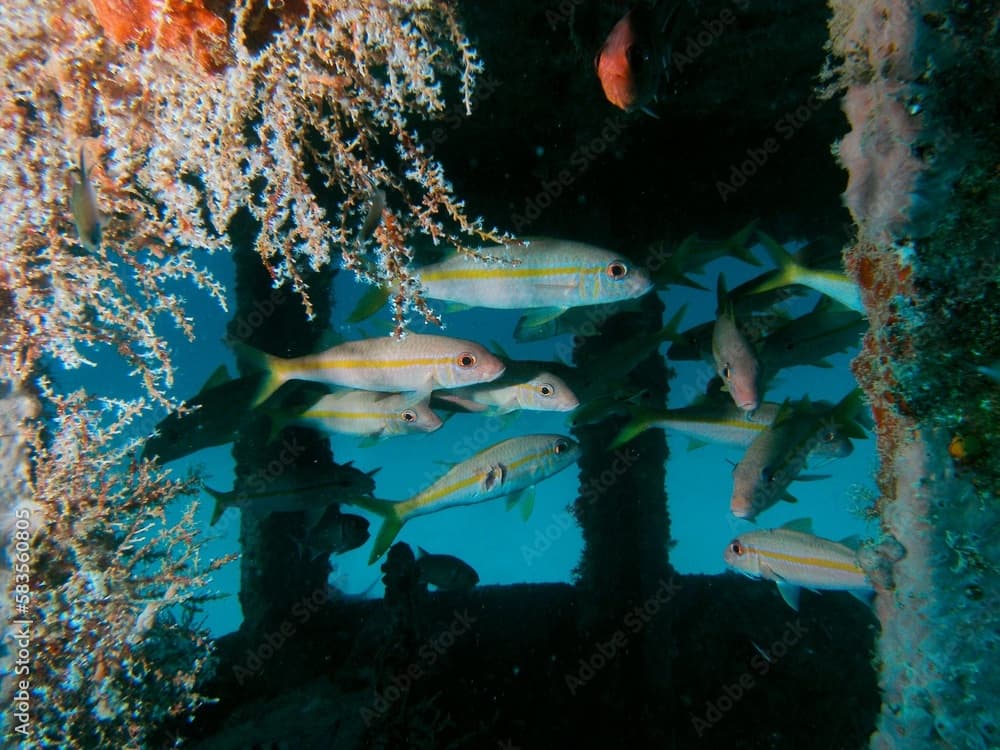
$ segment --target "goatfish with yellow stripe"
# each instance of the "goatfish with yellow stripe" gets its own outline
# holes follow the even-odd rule
[[[295,413],[280,411],[272,412],[272,438],[283,428],[290,424],[305,425],[327,434],[341,434],[361,436],[372,441],[384,438],[408,434],[433,432],[442,426],[443,422],[429,406],[429,399],[416,397],[411,393],[388,393],[358,390],[342,390],[324,395],[314,404],[302,411]]]
[[[506,368],[503,362],[476,342],[442,336],[410,333],[400,340],[388,336],[344,342],[317,353],[293,358],[284,358],[267,354],[241,343],[235,345],[237,352],[248,360],[251,366],[267,372],[267,376],[252,405],[256,406],[263,402],[283,384],[291,380],[306,380],[353,389],[388,392],[413,391],[421,397],[429,396],[433,389],[447,389],[491,381],[501,376]]]
[[[653,288],[653,283],[644,269],[611,251],[583,243],[551,238],[529,238],[521,242],[483,248],[474,253],[459,252],[442,261],[417,269],[424,296],[463,307],[482,307],[494,309],[530,309],[519,324],[525,328],[540,326],[556,318],[569,309],[582,306],[618,302],[642,296]],[[377,309],[370,299],[363,298],[358,307],[366,311]],[[372,294],[388,295],[383,290]]]
[[[567,383],[561,378],[549,372],[535,370],[533,375],[525,377],[524,373],[511,373],[511,366],[503,376],[491,383],[434,393],[434,398],[461,407],[467,411],[476,412],[486,411],[493,415],[501,415],[520,410],[533,411],[564,412],[574,410],[579,404],[579,400]]]
[[[854,389],[837,404],[829,409],[816,408],[805,401],[794,405],[789,401],[784,402],[770,426],[754,438],[741,460],[733,470],[733,488],[730,504],[731,513],[736,517],[752,520],[762,512],[783,499],[789,502],[797,502],[786,490],[792,482],[824,477],[808,477],[801,474],[810,455],[829,431],[836,431],[848,437],[863,438],[867,435],[855,416],[865,407],[861,389]]]
[[[813,535],[810,519],[798,519],[779,528],[749,532],[732,540],[725,550],[724,559],[728,567],[749,577],[775,582],[782,597],[789,606],[798,612],[800,588],[818,590],[843,590],[870,605],[875,592],[866,572],[859,565],[857,551],[850,546]]]
[[[745,448],[750,446],[754,439],[770,427],[781,410],[782,403],[765,402],[749,415],[729,400],[716,397],[701,399],[686,407],[665,410],[640,407],[628,408],[632,418],[611,443],[611,450],[620,447],[649,429],[658,428],[670,429],[691,439],[690,450],[708,444],[719,444]],[[830,458],[847,457],[854,449],[848,436],[831,423],[828,430],[818,434],[810,456]],[[800,402],[793,405],[801,414],[809,409],[828,409],[830,404]]]
[[[521,502],[522,515],[529,516],[534,500],[530,492],[534,485],[568,467],[578,459],[580,452],[579,444],[565,436],[553,434],[538,434],[517,437],[502,441],[455,465],[428,487],[409,499],[399,502],[363,497],[346,498],[341,501],[376,514],[384,519],[371,550],[369,565],[379,559],[392,544],[404,524],[410,519],[439,512],[454,507],[475,504],[508,496],[508,509]]]
[[[757,294],[793,285],[806,286],[831,298],[848,308],[862,314],[866,313],[857,284],[842,272],[833,270],[806,268],[779,243],[763,232],[758,231],[758,235],[767,253],[777,266],[777,270],[761,276],[759,283],[746,290],[745,294]]]

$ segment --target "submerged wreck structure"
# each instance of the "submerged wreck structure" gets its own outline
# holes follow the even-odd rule
[[[20,680],[18,644],[6,644],[7,737],[27,747],[517,747],[992,748],[1000,742],[996,661],[1000,611],[1000,464],[991,449],[1000,440],[1000,131],[1000,8],[994,3],[869,0],[818,5],[708,1],[686,8],[675,35],[661,118],[615,110],[601,96],[589,60],[623,10],[615,3],[344,2],[134,4],[97,0],[63,3],[13,2],[0,19],[7,93],[0,112],[0,191],[12,220],[0,247],[2,483],[0,502],[7,537],[5,619],[32,626],[31,675]],[[352,601],[330,591],[328,558],[304,559],[278,540],[301,530],[296,514],[240,518],[242,628],[211,643],[194,616],[206,576],[226,561],[202,562],[191,513],[170,524],[165,508],[198,487],[136,459],[135,440],[154,425],[137,402],[95,404],[84,394],[56,394],[42,374],[47,362],[80,367],[95,349],[110,351],[139,373],[149,401],[169,405],[173,362],[158,328],[163,313],[186,335],[196,330],[169,284],[188,279],[225,304],[225,290],[200,267],[195,249],[231,249],[237,278],[232,333],[250,344],[281,338],[290,355],[314,349],[331,317],[332,248],[346,271],[389,287],[394,323],[435,316],[409,272],[415,235],[466,248],[514,234],[579,235],[648,263],[634,248],[702,226],[732,232],[752,219],[780,238],[825,236],[840,246],[871,323],[853,371],[872,405],[879,453],[877,516],[882,534],[864,550],[864,565],[878,592],[874,612],[839,597],[816,598],[795,614],[771,588],[726,576],[679,575],[671,566],[666,443],[655,429],[616,452],[605,449],[616,419],[578,427],[580,496],[570,506],[585,541],[577,581],[428,593],[407,545],[394,545],[382,563],[385,599]],[[661,328],[664,306],[652,295],[637,309],[601,322],[603,334],[578,343],[575,358],[594,357],[622,339]],[[238,487],[280,452],[251,414],[234,442]],[[305,429],[289,472],[322,465],[352,488],[370,481]],[[656,403],[666,400],[670,372],[654,353],[627,374]],[[83,232],[86,185],[97,193],[97,233]],[[386,194],[377,226],[365,228],[368,208],[379,188]],[[23,553],[30,562],[30,585],[12,575]],[[359,231],[370,231],[377,253],[360,253]]]

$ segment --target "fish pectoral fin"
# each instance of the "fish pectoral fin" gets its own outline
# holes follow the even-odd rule
[[[520,326],[532,328],[539,327],[556,319],[566,311],[566,308],[541,308],[525,313],[521,318],[518,324]]]
[[[358,442],[358,448],[370,448],[376,446],[380,441],[384,431],[380,429],[379,431],[362,437]]]
[[[800,587],[785,582],[777,581],[776,585],[783,600],[796,612],[799,610],[799,605]]]
[[[799,501],[795,497],[786,491],[781,494],[781,500],[791,503],[796,503]]]
[[[709,445],[707,441],[695,438],[691,438],[688,442],[687,450],[690,452]]]
[[[524,522],[528,521],[533,511],[535,500],[535,493],[533,486],[509,495],[506,501],[506,508],[509,512],[515,506],[519,505],[520,514]]]
[[[507,476],[507,468],[505,464],[499,462],[490,466],[483,477],[482,482],[482,488],[484,492],[489,492],[502,486]]]

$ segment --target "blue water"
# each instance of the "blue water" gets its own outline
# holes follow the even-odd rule
[[[782,502],[761,515],[757,527],[730,516],[731,466],[740,459],[741,449],[709,445],[689,452],[686,438],[671,436],[667,486],[672,538],[671,562],[681,573],[719,573],[725,570],[721,551],[736,534],[749,529],[774,527],[794,518],[811,517],[817,535],[837,539],[867,531],[858,511],[859,497],[875,491],[871,478],[875,466],[874,439],[856,441],[853,454],[811,471],[833,475],[826,480],[792,484],[790,490],[800,501],[794,505]],[[503,500],[453,509],[408,521],[398,539],[433,552],[454,555],[473,565],[482,585],[536,582],[570,581],[582,549],[581,535],[569,509],[577,494],[577,471],[572,467],[537,485],[534,514],[525,522],[518,511],[506,512]],[[397,437],[366,448],[350,435],[331,438],[335,461],[351,461],[366,472],[376,469],[376,496],[402,501],[434,480],[451,464],[470,456],[469,439],[481,448],[516,435],[545,432],[571,434],[566,413],[519,412],[499,419],[470,414],[458,414],[435,433]],[[185,288],[190,314],[196,318],[199,337],[193,344],[176,335],[170,337],[177,370],[172,396],[181,399],[193,396],[220,363],[236,374],[235,357],[222,341],[229,315],[199,291]],[[446,335],[477,340],[489,347],[495,340],[514,359],[551,360],[557,348],[567,351],[568,337],[526,344],[516,342],[512,335],[519,312],[476,309],[445,314]],[[834,368],[799,367],[783,371],[765,395],[768,401],[780,401],[786,397],[836,401],[856,385],[848,368],[853,351],[829,358]],[[111,354],[97,353],[98,366],[62,374],[66,386],[80,384],[100,395],[141,395],[140,385]],[[348,595],[380,596],[379,565],[367,565],[370,543],[332,559],[331,583]],[[206,623],[216,636],[238,629],[242,616],[238,602],[239,568],[236,562],[217,573],[210,589],[226,596],[206,606]],[[345,336],[381,335],[388,320],[388,310],[356,328],[342,323],[364,290],[349,273],[341,272],[335,282],[334,322]],[[233,485],[233,463],[228,445],[207,449],[168,464],[170,471],[180,474],[195,466],[203,470],[208,486],[228,491]],[[239,510],[230,508],[213,528],[209,526],[213,500],[203,493],[197,520],[211,539],[205,551],[209,558],[238,550]],[[688,305],[682,329],[715,317],[715,293],[675,287],[661,293],[668,319],[681,305]],[[671,382],[670,407],[686,405],[714,373],[708,362],[672,362],[678,376]],[[712,290],[721,271],[731,288],[763,271],[736,260],[724,259],[709,265],[697,280]],[[234,288],[231,260],[226,254],[202,258],[228,289]],[[797,299],[789,310],[797,315],[812,309],[818,295],[812,294]],[[136,437],[165,415],[159,406],[132,431]],[[381,520],[369,515],[373,537]],[[294,540],[288,539],[289,554],[296,554]],[[748,580],[745,585],[766,585]]]

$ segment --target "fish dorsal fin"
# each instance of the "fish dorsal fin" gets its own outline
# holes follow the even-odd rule
[[[734,319],[734,314],[732,302],[728,298],[728,293],[726,284],[724,274],[720,272],[717,279],[716,291],[717,303],[716,314],[718,318],[724,315]]]
[[[809,534],[813,534],[813,526],[812,519],[808,517],[799,518],[791,520],[781,526],[780,528]]]
[[[796,475],[793,481],[817,481],[830,478],[833,475],[827,474],[800,474]]]
[[[221,364],[213,371],[204,383],[199,392],[203,392],[221,385],[231,379],[227,366],[225,364]]]
[[[416,559],[419,560],[422,558],[429,556],[429,553],[422,547],[418,545]]]
[[[838,543],[843,545],[852,550],[857,550],[860,546],[860,542],[861,538],[859,534],[853,534],[838,540]]]
[[[500,358],[507,361],[512,360],[508,353],[500,343],[493,338],[490,343],[490,347],[493,353]]]

